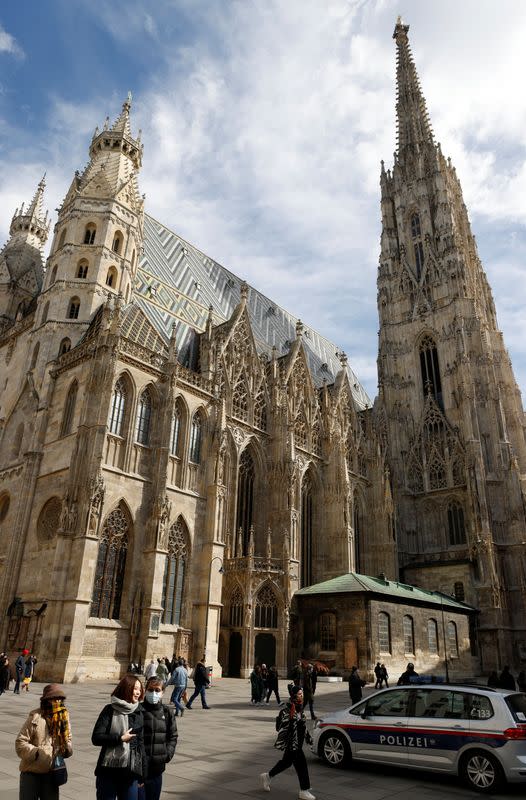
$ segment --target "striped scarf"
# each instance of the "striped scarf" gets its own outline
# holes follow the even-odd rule
[[[52,699],[46,703],[46,707],[41,711],[46,721],[53,743],[53,749],[54,753],[63,755],[67,753],[70,736],[69,715],[62,699]]]

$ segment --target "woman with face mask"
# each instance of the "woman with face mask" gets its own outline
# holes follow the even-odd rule
[[[143,786],[139,788],[139,800],[159,800],[162,787],[162,776],[167,763],[173,758],[178,738],[177,723],[174,709],[162,703],[163,687],[162,681],[156,676],[147,681],[144,699],[142,704],[144,723],[144,739],[147,761],[147,768]]]

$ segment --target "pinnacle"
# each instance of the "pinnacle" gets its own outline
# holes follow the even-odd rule
[[[122,111],[110,130],[119,131],[131,137],[131,131],[129,121],[129,117],[132,100],[132,95],[129,91],[127,97],[122,106]]]
[[[402,153],[406,146],[416,146],[429,144],[434,146],[434,138],[425,100],[409,43],[408,36],[409,26],[403,23],[401,17],[398,17],[393,36],[397,46],[397,100],[396,104],[397,116],[397,125],[398,153]]]

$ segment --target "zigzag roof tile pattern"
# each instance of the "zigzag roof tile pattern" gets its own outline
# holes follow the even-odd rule
[[[144,248],[136,279],[134,299],[166,340],[170,338],[173,323],[177,323],[177,338],[180,361],[191,368],[196,368],[198,355],[198,335],[205,330],[210,307],[214,326],[227,321],[240,301],[242,279],[231,272],[150,216],[144,215]],[[285,356],[296,336],[297,319],[254,288],[249,285],[247,306],[258,351],[270,355],[275,345],[278,357]],[[332,384],[342,368],[338,347],[313,329],[305,326],[303,340],[314,385]],[[359,409],[372,405],[370,399],[351,368],[346,366],[354,399]]]

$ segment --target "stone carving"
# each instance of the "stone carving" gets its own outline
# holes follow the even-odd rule
[[[105,485],[101,474],[100,473],[91,481],[90,492],[90,502],[88,516],[87,534],[93,536],[97,535],[99,522],[103,506],[105,491]]]

